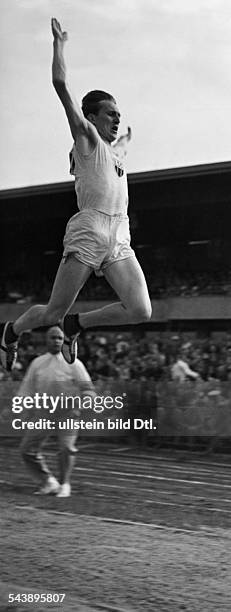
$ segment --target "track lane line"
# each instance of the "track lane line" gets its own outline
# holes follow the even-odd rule
[[[231,489],[231,485],[221,484],[211,482],[191,480],[172,478],[153,475],[137,474],[126,472],[126,476],[134,476],[138,479],[140,478],[145,479],[145,478],[153,480],[159,480],[163,481],[183,483],[193,485],[191,484],[209,486],[213,486],[217,488],[224,488]],[[92,468],[86,468],[77,466],[73,469],[76,471],[81,471],[94,472],[98,470]],[[112,470],[105,470],[101,472],[103,473],[115,475],[124,476],[124,472],[119,472]]]
[[[200,535],[203,537],[206,536],[225,539],[231,539],[231,534],[225,534],[223,535],[212,532],[203,527],[196,530],[174,527],[152,523],[146,523],[138,521],[125,520],[105,517],[101,516],[82,514],[77,514],[70,512],[63,511],[50,509],[42,509],[38,507],[29,505],[15,505],[15,509],[33,511],[48,514],[54,514],[74,517],[78,519],[82,519],[88,522],[95,522],[95,521],[107,523],[112,523],[120,525],[137,526],[153,529],[167,531],[176,533],[178,532],[180,533]]]

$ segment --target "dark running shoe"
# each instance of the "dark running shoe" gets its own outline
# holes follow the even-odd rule
[[[82,329],[79,323],[79,314],[73,315],[66,315],[63,322],[64,341],[62,349],[62,353],[67,363],[72,364],[76,360],[78,351],[77,339],[80,334]]]
[[[65,336],[64,341],[62,348],[62,353],[64,358],[66,362],[70,364],[74,363],[77,358],[78,351],[77,338],[78,337],[80,332],[79,331],[76,335],[69,338]]]
[[[7,340],[7,333],[12,322],[7,322],[0,325],[0,358],[2,366],[6,371],[10,372],[15,365],[17,358],[17,352],[18,342],[9,343]]]

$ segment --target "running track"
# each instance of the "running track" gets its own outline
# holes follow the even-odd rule
[[[86,516],[94,516],[101,520],[105,520],[148,524],[164,529],[190,531],[204,530],[214,536],[213,529],[219,527],[226,528],[230,527],[231,515],[231,458],[217,455],[210,459],[194,454],[189,455],[177,452],[168,453],[149,451],[119,446],[81,442],[72,481],[72,496],[68,499],[57,499],[53,497],[41,497],[33,495],[35,488],[25,471],[17,449],[8,444],[0,447],[0,489],[4,498],[20,507],[27,505],[44,508],[53,512],[65,512]],[[56,457],[54,450],[49,449],[46,454],[49,464],[55,471]]]

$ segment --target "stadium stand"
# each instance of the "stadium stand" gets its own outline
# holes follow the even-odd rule
[[[171,404],[172,416],[177,405],[187,404],[189,413],[200,405],[205,416],[207,403],[221,412],[221,404],[230,412],[228,391],[231,377],[231,241],[229,231],[231,216],[231,195],[230,190],[231,162],[128,175],[132,243],[146,275],[153,306],[153,315],[151,323],[133,328],[87,332],[79,343],[79,354],[95,381],[122,380],[128,385],[135,382],[141,386],[148,383],[151,392],[149,403],[154,404],[158,387],[159,404],[167,415]],[[0,192],[3,229],[2,259],[3,263],[0,281],[0,319],[15,317],[26,309],[31,302],[47,302],[62,251],[62,238],[67,220],[76,210],[73,182],[38,186]],[[91,309],[98,300],[104,303],[116,297],[104,280],[92,276],[79,296],[80,310]],[[13,375],[16,382],[21,378],[31,360],[43,351],[43,338],[35,333],[22,335],[17,367]],[[183,348],[188,365],[199,374],[199,382],[186,381],[185,392],[172,380],[171,369],[178,350]],[[206,432],[200,418],[194,432]],[[6,376],[0,369],[0,384],[4,383]],[[226,435],[231,429],[226,421]],[[188,418],[188,431],[193,429]],[[51,233],[55,219],[56,231]],[[175,403],[173,408],[170,397]]]

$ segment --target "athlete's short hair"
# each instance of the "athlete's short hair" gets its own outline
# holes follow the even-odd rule
[[[99,111],[100,106],[99,105],[100,102],[106,100],[110,100],[115,102],[115,101],[114,97],[110,94],[104,91],[100,90],[94,90],[87,93],[82,100],[82,110],[85,117],[87,118],[90,113],[97,114]]]

